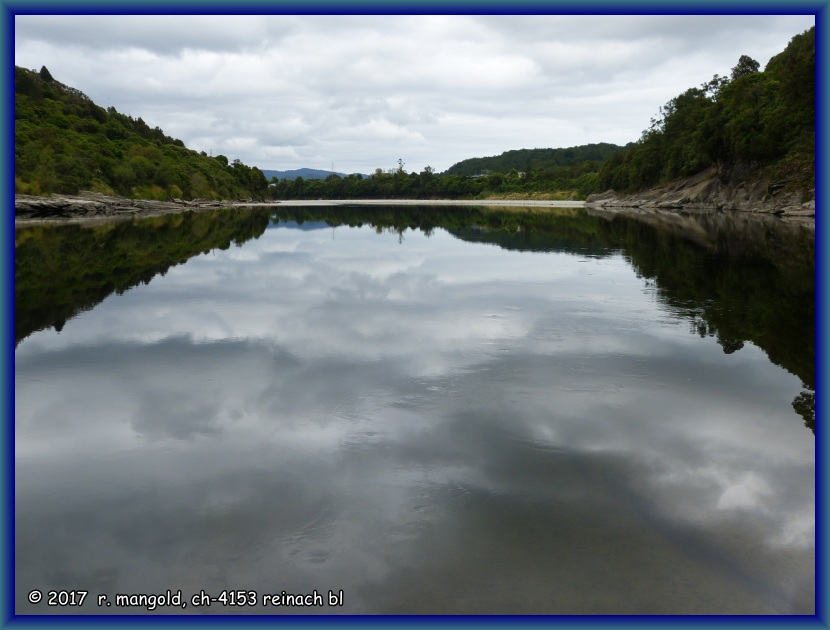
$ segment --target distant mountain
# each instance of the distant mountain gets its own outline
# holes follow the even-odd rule
[[[262,169],[266,179],[270,181],[273,177],[280,179],[294,180],[298,177],[305,179],[319,179],[323,180],[333,174],[337,175],[343,178],[348,176],[344,173],[317,169],[303,168],[298,169],[288,170],[283,171]],[[363,177],[368,177],[368,175],[363,175]]]

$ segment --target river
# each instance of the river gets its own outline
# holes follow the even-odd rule
[[[34,225],[16,229],[15,464],[15,612],[29,614],[811,614],[815,611],[814,233],[777,220],[726,214],[631,214],[581,209],[379,206],[236,208],[87,225]]]

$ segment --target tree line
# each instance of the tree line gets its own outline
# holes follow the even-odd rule
[[[536,169],[529,165],[522,172],[513,167],[506,172],[483,172],[472,176],[447,172],[438,175],[429,165],[421,171],[408,173],[401,162],[398,168],[385,171],[378,169],[367,177],[357,174],[344,177],[334,174],[323,180],[314,180],[298,177],[292,180],[271,178],[271,197],[276,199],[469,199],[504,198],[526,199],[530,198],[570,200],[583,199],[596,190],[601,161],[585,160],[566,166]]]

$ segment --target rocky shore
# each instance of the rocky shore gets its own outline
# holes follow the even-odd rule
[[[612,191],[591,195],[586,200],[586,205],[610,208],[619,207],[659,210],[680,210],[684,211],[705,210],[723,210],[765,214],[786,217],[806,218],[815,217],[815,201],[814,192],[806,202],[803,191],[798,191],[787,181],[772,181],[762,174],[751,175],[734,169],[727,173],[713,167],[696,175],[668,184],[630,195],[624,196]]]
[[[216,201],[200,199],[189,201],[178,199],[164,201],[132,199],[127,197],[111,196],[89,192],[82,192],[74,196],[53,194],[49,196],[15,195],[15,220],[86,219],[149,216],[181,212],[187,210],[195,210],[255,204],[252,200],[244,201]]]

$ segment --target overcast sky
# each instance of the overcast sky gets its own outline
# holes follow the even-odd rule
[[[636,140],[668,99],[709,80],[714,74],[727,75],[743,53],[764,64],[794,37],[814,25],[814,16],[81,16],[15,16],[15,65],[38,70],[45,65],[56,80],[81,90],[100,105],[142,119],[196,150],[223,155],[263,169],[316,168],[365,173],[395,168],[401,158],[407,171],[420,171],[428,165],[440,173],[462,159],[494,155],[513,149],[567,147],[599,142],[625,143]]]

